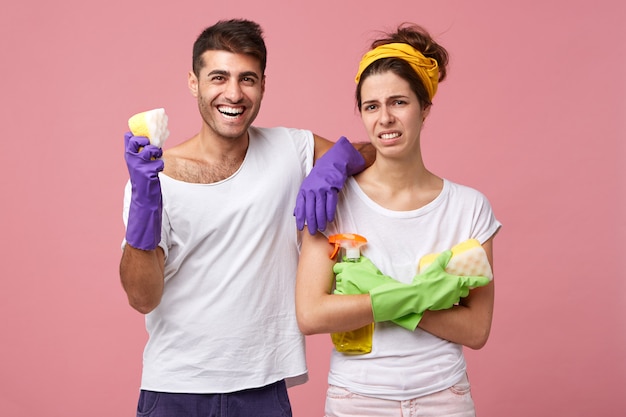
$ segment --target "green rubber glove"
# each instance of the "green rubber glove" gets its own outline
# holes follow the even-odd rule
[[[397,323],[410,330],[415,330],[420,320],[408,320],[404,317],[414,312],[420,316],[427,310],[441,310],[450,308],[458,303],[460,299],[467,296],[471,288],[487,285],[490,281],[487,277],[475,276],[458,276],[447,273],[445,269],[453,253],[449,250],[441,253],[433,263],[423,272],[415,276],[411,284],[405,284],[398,282],[390,283],[375,287],[370,290],[370,294],[375,321],[385,321],[403,318],[402,323]]]
[[[354,294],[367,294],[374,288],[386,284],[400,283],[392,278],[383,274],[367,257],[361,256],[358,262],[342,262],[334,265],[333,270],[336,275],[336,285],[335,294],[353,295]],[[416,327],[423,314],[411,313],[391,321],[405,328]]]
[[[352,295],[357,294],[367,294],[371,289],[384,284],[392,283],[397,281],[390,277],[385,275],[373,264],[369,258],[362,256],[355,262],[346,262],[344,257],[344,262],[334,264],[333,270],[336,276],[336,288],[334,292],[336,294]]]

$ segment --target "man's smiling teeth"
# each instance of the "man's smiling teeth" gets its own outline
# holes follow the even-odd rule
[[[380,137],[382,139],[392,139],[400,136],[401,135],[397,132],[393,133],[389,133],[381,134]]]
[[[219,112],[226,116],[232,117],[236,117],[241,114],[243,113],[243,108],[237,107],[239,108],[236,108],[223,106],[218,108]]]

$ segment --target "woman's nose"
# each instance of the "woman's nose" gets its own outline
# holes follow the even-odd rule
[[[381,107],[380,118],[380,123],[383,125],[387,125],[393,123],[394,119],[393,115],[386,106]]]

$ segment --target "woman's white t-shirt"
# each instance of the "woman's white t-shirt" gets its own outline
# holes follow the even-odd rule
[[[465,240],[473,238],[483,243],[493,236],[501,226],[494,216],[490,204],[484,195],[474,189],[445,180],[440,196],[425,206],[411,211],[393,211],[380,206],[366,195],[353,178],[349,178],[339,197],[335,223],[331,224],[324,234],[355,233],[364,236],[368,242],[362,249],[362,254],[367,257],[385,274],[405,283],[410,283],[415,275],[420,258],[425,255],[444,251]],[[449,388],[461,380],[467,370],[461,346],[442,339],[418,328],[413,333],[390,322],[375,323],[372,352],[365,355],[345,355],[333,349],[328,380],[330,384],[344,387],[357,394],[392,400],[404,400],[419,397]]]

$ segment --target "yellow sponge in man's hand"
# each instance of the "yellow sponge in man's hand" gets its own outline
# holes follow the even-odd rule
[[[150,144],[160,148],[162,147],[169,135],[169,132],[167,126],[168,122],[168,118],[163,108],[158,108],[156,109],[150,110],[133,115],[128,121],[128,125],[133,135],[146,137],[150,140]]]
[[[446,268],[446,272],[454,275],[467,276],[483,276],[493,280],[493,275],[492,270],[485,251],[480,243],[475,239],[470,239],[456,245],[451,248],[452,256]],[[436,259],[439,254],[429,254],[421,257],[418,267],[418,273],[422,272],[429,265]]]

